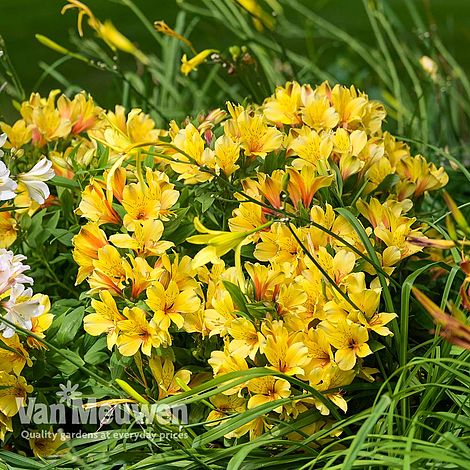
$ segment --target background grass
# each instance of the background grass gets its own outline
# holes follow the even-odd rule
[[[39,33],[55,39],[60,44],[68,43],[71,34],[75,34],[76,15],[70,12],[61,17],[60,10],[66,1],[60,0],[49,0],[45,3],[39,0],[2,0],[0,6],[0,34],[4,38],[14,65],[18,72],[27,95],[33,91],[44,93],[62,84],[50,76],[43,80],[39,80],[43,71],[39,63],[51,63],[57,59],[57,54],[38,43],[34,34]],[[467,48],[470,38],[467,22],[470,15],[470,3],[462,0],[430,0],[417,3],[434,31],[438,33],[443,42],[462,67],[467,75],[470,70],[470,56]],[[303,0],[304,5],[366,45],[375,43],[375,35],[361,1],[327,0]],[[313,60],[324,62],[334,68],[339,81],[358,83],[368,71],[354,70],[356,76],[351,77],[350,65],[339,48],[349,47],[332,41],[312,28],[308,38],[303,37],[289,38],[285,47],[303,54],[306,49]],[[135,18],[129,15],[129,10],[124,6],[111,0],[88,0],[88,4],[99,18],[109,18],[129,37],[133,39],[144,51],[151,51],[155,48],[155,41]],[[112,76],[104,76],[97,71],[85,68],[80,62],[69,61],[60,68],[64,76],[71,78],[82,88],[88,90],[104,107],[112,107],[116,102],[116,89],[109,86]],[[191,39],[198,50],[216,45],[220,49],[237,43],[235,35],[229,33],[224,26],[202,19],[195,27]],[[175,0],[136,0],[135,3],[150,20],[164,19],[169,25],[174,25],[179,8]],[[407,0],[388,0],[390,5],[407,30],[412,33],[416,28],[406,7]],[[14,111],[5,96],[0,93],[0,117],[13,118]],[[296,16],[297,26],[302,30],[307,22],[302,16]]]

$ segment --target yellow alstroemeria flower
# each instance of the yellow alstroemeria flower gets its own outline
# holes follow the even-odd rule
[[[129,255],[129,261],[123,259],[123,264],[126,275],[126,282],[131,284],[131,291],[130,295],[133,300],[138,299],[142,292],[144,292],[152,283],[157,281],[162,272],[162,269],[158,267],[151,267],[145,258],[139,257],[134,258],[133,256]]]
[[[118,322],[118,327],[120,331],[117,341],[117,345],[120,353],[125,356],[133,356],[140,349],[144,355],[150,356],[152,347],[157,348],[170,340],[161,330],[157,329],[155,323],[147,321],[145,312],[141,309],[137,307],[130,308],[126,307],[123,312],[126,319]]]
[[[24,377],[10,374],[4,371],[0,371],[0,412],[9,417],[16,415],[20,406],[24,406],[26,400],[27,394],[33,392],[33,387],[27,383]]]
[[[238,356],[233,356],[227,348],[222,351],[213,351],[209,360],[207,361],[213,370],[214,376],[217,376],[237,371],[244,371],[248,370],[248,365],[245,359]],[[224,395],[233,395],[237,393],[245,387],[247,383],[241,383],[223,392]]]
[[[164,229],[163,223],[159,220],[149,219],[134,223],[134,232],[132,236],[128,234],[115,234],[110,237],[110,241],[118,248],[125,248],[134,250],[138,256],[160,256],[170,248],[174,246],[174,243],[160,240]]]
[[[189,383],[191,377],[191,373],[189,370],[181,369],[176,372],[172,361],[168,359],[164,359],[159,356],[152,355],[151,359],[149,361],[149,366],[152,374],[158,385],[159,394],[157,399],[162,399],[168,396],[174,395],[182,391],[181,384],[185,386]]]
[[[184,289],[180,291],[175,281],[171,280],[166,288],[160,282],[156,282],[147,289],[147,298],[146,302],[154,314],[153,320],[162,330],[168,330],[172,321],[178,328],[182,328],[184,324],[184,314],[194,313],[200,308],[200,300],[193,288]]]
[[[46,437],[33,437],[29,438],[29,444],[32,451],[35,456],[41,458],[48,457],[54,455],[59,455],[68,452],[68,447],[59,450],[60,447],[63,446],[65,441],[68,440],[66,434],[58,433],[53,432],[51,427]]]
[[[207,417],[205,425],[208,426],[214,426],[218,425],[231,415],[241,413],[246,410],[246,400],[242,397],[235,395],[229,396],[222,394],[210,396],[210,402],[214,405],[215,409],[211,411]]]
[[[90,222],[82,227],[77,235],[72,240],[74,245],[73,256],[74,260],[79,266],[76,283],[77,285],[84,281],[93,272],[94,268],[93,261],[98,259],[98,250],[108,244],[105,233],[99,228],[99,224],[95,222]]]
[[[90,221],[98,223],[99,225],[107,223],[118,224],[122,221],[119,216],[112,206],[112,204],[109,199],[109,195],[104,193],[103,185],[101,182],[92,179],[90,183],[82,193],[82,198],[80,203],[75,212],[79,215],[86,218]]]
[[[110,351],[116,343],[118,335],[118,322],[126,319],[118,310],[114,299],[109,291],[101,291],[99,295],[100,297],[100,301],[94,299],[91,301],[91,305],[95,312],[84,317],[84,328],[87,333],[93,336],[97,336],[106,333],[107,335],[107,346]]]
[[[32,366],[32,362],[28,352],[21,343],[17,334],[15,334],[10,338],[0,337],[0,370],[9,373],[13,372],[15,375],[19,376],[25,365]]]
[[[301,341],[297,341],[295,336],[290,336],[288,331],[281,321],[274,321],[270,326],[266,325],[262,330],[266,337],[266,343],[261,352],[263,353],[270,364],[269,368],[273,369],[288,375],[293,375],[304,374],[304,368],[309,364],[308,349]]]
[[[368,329],[382,336],[392,335],[392,332],[385,325],[397,317],[396,313],[377,312],[380,301],[380,290],[376,289],[365,289],[359,292],[349,292],[349,297],[361,311],[354,311],[347,317],[356,323],[360,323]]]
[[[338,123],[339,117],[335,109],[331,104],[327,97],[318,95],[314,93],[304,93],[302,98],[304,106],[302,110],[302,117],[305,124],[317,131],[323,130],[328,131],[336,127]]]
[[[0,128],[3,132],[7,134],[8,139],[6,143],[4,144],[4,148],[10,148],[19,149],[28,143],[29,143],[32,137],[32,130],[23,119],[20,119],[11,126],[3,122],[0,122]]]
[[[50,300],[48,296],[43,294],[35,294],[31,299],[37,299],[44,308],[43,313],[33,318],[32,319],[32,323],[31,332],[35,334],[38,338],[44,338],[45,336],[44,332],[51,326],[54,318],[54,314],[50,313],[51,305]],[[37,339],[31,336],[27,338],[27,343],[29,347],[36,349],[47,349],[44,343]]]
[[[356,324],[346,320],[343,320],[334,325],[328,322],[321,322],[320,327],[324,329],[332,346],[337,349],[335,356],[335,360],[341,370],[347,371],[352,369],[356,363],[357,357],[363,358],[373,353],[367,343],[369,337],[367,329],[361,325]]]
[[[122,290],[124,287],[124,282],[126,279],[126,273],[124,264],[120,254],[116,248],[110,245],[106,245],[97,251],[97,259],[93,261],[94,270],[88,280],[92,293],[103,290],[108,290],[112,291],[117,295],[121,295]]]
[[[279,86],[276,88],[274,97],[267,99],[264,104],[264,114],[271,122],[290,125],[299,125],[302,121],[300,116],[301,96],[302,89],[298,82],[287,82],[285,86]]]
[[[240,167],[236,163],[239,157],[240,151],[240,146],[237,142],[233,141],[230,137],[223,135],[216,140],[215,145],[215,160],[217,164],[225,175],[229,176],[236,171]]]
[[[185,53],[182,58],[181,71],[186,76],[192,71],[197,69],[197,67],[205,61],[209,55],[219,52],[214,49],[206,49],[195,56],[188,61],[187,57]]]
[[[312,384],[317,390],[321,392],[334,389],[340,389],[335,392],[324,395],[328,398],[345,413],[347,412],[347,403],[343,396],[343,391],[339,388],[350,384],[353,381],[356,374],[354,370],[345,371],[334,365],[326,370],[322,377],[322,382],[317,384]],[[324,403],[317,399],[314,399],[315,405],[322,415],[330,415],[330,410]]]
[[[265,342],[265,338],[255,327],[250,321],[244,318],[237,318],[231,322],[228,328],[228,332],[233,339],[229,344],[229,350],[233,355],[237,355],[244,358],[248,356],[254,361],[256,355],[260,348],[262,348]]]
[[[17,223],[15,219],[11,217],[11,213],[6,211],[0,213],[0,248],[7,248],[11,246],[15,241],[17,237]]]
[[[257,157],[265,158],[268,153],[277,150],[281,148],[283,141],[283,134],[276,128],[268,125],[267,121],[264,115],[258,112],[253,114],[239,106],[236,107],[230,103],[227,103],[228,110],[232,117],[232,119],[224,123],[225,134],[232,138],[235,141],[239,142],[245,153],[245,155],[253,159]]]
[[[176,202],[179,196],[179,192],[174,189],[174,185],[169,182],[168,178],[164,173],[157,171],[153,171],[148,168],[145,177],[147,182],[132,183],[124,187],[122,194],[122,205],[126,211],[123,221],[125,227],[130,231],[134,231],[136,223],[145,220],[153,220],[158,219],[167,220],[172,213],[170,209]]]
[[[194,257],[192,265],[194,269],[205,265],[210,262],[215,263],[224,255],[233,249],[240,247],[249,235],[269,226],[273,223],[269,222],[250,231],[244,232],[229,232],[207,229],[196,216],[194,220],[194,224],[197,231],[204,235],[195,235],[188,238],[187,241],[194,244],[207,245]]]
[[[266,376],[253,379],[248,382],[248,389],[252,394],[248,402],[248,408],[251,409],[270,402],[289,397],[291,393],[290,390],[290,385],[288,381],[284,379],[279,379],[273,376]],[[282,405],[272,410],[277,413],[281,413],[282,409]]]

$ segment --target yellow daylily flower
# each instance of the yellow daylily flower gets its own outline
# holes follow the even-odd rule
[[[154,22],[154,28],[159,32],[167,36],[176,38],[177,39],[185,44],[193,50],[194,50],[192,43],[189,40],[178,33],[173,29],[167,25],[165,21],[161,20],[159,20]]]
[[[186,54],[183,55],[181,62],[182,62],[181,67],[181,72],[187,76],[191,71],[196,70],[198,66],[204,62],[208,56],[214,53],[217,53],[218,51],[214,49],[206,49],[199,53],[188,61]]]
[[[82,22],[84,17],[88,17],[88,24],[98,35],[101,39],[105,41],[112,50],[118,49],[122,51],[133,55],[144,64],[148,63],[147,57],[127,38],[120,32],[115,27],[109,20],[105,20],[104,24],[99,21],[94,15],[90,8],[85,4],[77,0],[68,0],[68,2],[62,9],[61,13],[63,14],[68,10],[76,8],[78,11],[78,31],[80,36],[83,36]]]

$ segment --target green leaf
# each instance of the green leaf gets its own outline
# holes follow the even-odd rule
[[[385,348],[385,347],[383,344],[376,340],[369,340],[367,343],[372,351],[372,352],[376,352],[381,350]]]
[[[72,189],[79,188],[79,184],[75,181],[61,176],[54,176],[50,181],[51,184],[55,186],[60,187]]]
[[[70,343],[75,337],[78,331],[82,325],[82,321],[85,309],[85,306],[79,306],[63,317],[62,323],[54,339],[60,345],[64,345]]]
[[[55,367],[66,376],[70,376],[79,370],[78,363],[82,367],[85,363],[78,353],[75,352],[68,349],[61,349],[60,352],[54,352],[48,356],[48,364]],[[69,358],[75,361],[75,363],[69,362],[71,361],[64,360],[64,356]]]
[[[99,364],[103,362],[109,358],[109,354],[103,351],[107,346],[107,342],[106,337],[101,337],[90,347],[84,356],[84,361],[89,364],[94,365]]]
[[[201,203],[201,209],[202,213],[205,213],[213,204],[215,200],[215,198],[213,194],[209,192],[206,192],[196,198],[197,201]]]
[[[349,448],[344,462],[342,468],[347,469],[352,468],[353,464],[370,432],[375,424],[381,417],[385,411],[391,404],[391,398],[387,395],[383,395],[378,403],[371,411],[369,418],[366,420],[357,433]]]
[[[227,280],[223,280],[224,286],[229,293],[235,305],[238,309],[246,314],[249,314],[245,298],[239,287]]]

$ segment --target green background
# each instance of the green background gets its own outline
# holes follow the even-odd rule
[[[37,42],[35,34],[40,33],[73,50],[74,46],[70,44],[70,34],[76,34],[76,11],[70,11],[63,15],[59,13],[66,0],[0,0],[0,32],[6,43],[9,54],[28,96],[32,90],[44,93],[53,88],[60,87],[59,83],[50,76],[40,79],[43,71],[40,66],[52,63],[60,57],[58,53],[50,50]],[[461,64],[467,73],[470,68],[470,56],[468,52],[470,33],[468,26],[470,19],[470,0],[418,0],[423,16],[430,24],[434,24],[445,45]],[[314,11],[362,41],[375,44],[374,36],[369,24],[362,2],[358,0],[303,0]],[[151,52],[156,46],[155,41],[126,7],[108,0],[85,0],[99,19],[111,19],[115,25],[144,51]],[[59,71],[72,82],[89,91],[98,102],[106,106],[113,106],[116,99],[111,78],[76,61],[71,60],[61,66]],[[222,25],[218,28],[201,21],[190,37],[197,49],[228,46],[237,42],[228,35]],[[135,0],[135,2],[150,20],[164,19],[169,25],[173,26],[178,8],[174,0]],[[411,20],[407,18],[403,0],[388,0],[390,5],[405,24],[411,25]],[[13,112],[4,97],[0,99],[0,115],[9,116]],[[320,51],[329,47],[319,37],[313,45]],[[305,44],[299,39],[298,43],[299,53]],[[91,35],[89,28],[85,26],[86,34]]]

